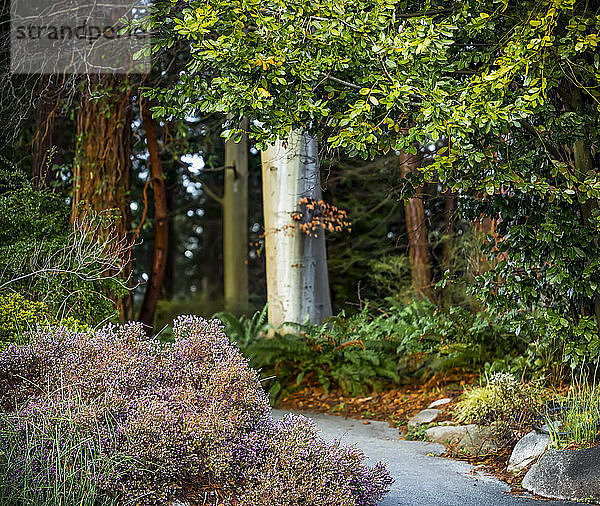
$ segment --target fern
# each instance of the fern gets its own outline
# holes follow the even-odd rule
[[[362,311],[348,316],[343,312],[329,318],[319,325],[284,324],[285,332],[275,329],[266,322],[266,307],[249,318],[239,319],[228,313],[214,315],[222,320],[229,338],[237,342],[252,366],[260,371],[267,384],[273,403],[277,403],[282,396],[299,388],[308,381],[317,380],[326,392],[337,387],[346,395],[357,396],[392,385],[397,385],[409,374],[430,374],[440,370],[478,368],[496,357],[505,357],[519,350],[508,328],[510,323],[486,313],[473,314],[461,307],[439,308],[428,301],[415,301],[406,305],[390,298],[388,308],[372,308],[367,304]],[[416,355],[425,357],[416,364],[408,358]]]

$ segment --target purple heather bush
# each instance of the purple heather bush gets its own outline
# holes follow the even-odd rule
[[[147,337],[140,323],[112,326],[96,332],[76,332],[60,327],[33,334],[28,345],[12,345],[0,355],[0,427],[0,482],[0,497],[4,504],[60,504],[84,490],[92,499],[77,497],[76,503],[167,504],[176,499],[212,504],[249,505],[321,505],[374,506],[388,490],[392,478],[380,462],[373,467],[365,466],[365,457],[358,449],[324,442],[308,418],[289,416],[277,423],[271,416],[269,403],[258,376],[235,346],[230,344],[219,323],[185,315],[174,321],[174,342],[166,345]]]

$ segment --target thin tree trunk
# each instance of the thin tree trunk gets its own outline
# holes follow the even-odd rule
[[[177,234],[175,227],[174,210],[175,212],[175,189],[177,182],[177,173],[172,161],[165,172],[165,185],[167,209],[167,227],[169,231],[168,238],[168,247],[165,271],[162,287],[162,297],[168,300],[172,299],[174,295],[175,257],[177,250],[177,246],[176,242]]]
[[[293,132],[285,144],[279,141],[262,153],[262,164],[268,304],[269,322],[278,327],[285,322],[306,323],[319,323],[331,314],[331,308],[324,231],[320,230],[315,237],[310,237],[301,231],[298,223],[292,219],[292,215],[298,208],[300,198],[307,197],[318,201],[321,197],[317,141],[302,132]]]
[[[80,108],[77,119],[77,145],[73,176],[73,184],[72,221],[92,212],[104,213],[110,210],[115,219],[114,226],[120,238],[130,238],[130,211],[128,198],[131,185],[131,101],[130,88],[127,79],[111,75],[95,76],[90,75],[80,98]],[[133,319],[133,301],[131,293],[115,297],[122,321]],[[131,272],[131,262],[121,275],[128,280]]]
[[[431,296],[431,268],[423,201],[421,194],[421,189],[420,189],[415,197],[406,199],[405,204],[405,212],[409,246],[409,255],[411,267],[411,276],[413,288],[420,295]],[[401,175],[406,178],[408,174],[417,170],[419,166],[421,158],[419,155],[413,155],[409,153],[400,152]]]
[[[452,266],[452,249],[454,240],[453,229],[454,216],[457,208],[455,193],[446,193],[444,204],[444,230],[443,249],[442,254],[444,267],[450,269]]]
[[[223,206],[223,237],[224,287],[225,309],[237,314],[246,312],[248,308],[248,167],[248,139],[246,133],[239,142],[227,141],[225,147],[225,168]],[[248,121],[244,120],[240,126],[246,132],[248,127]]]
[[[62,97],[64,76],[56,74],[41,75],[38,85],[39,98],[36,107],[35,118],[36,128],[33,140],[32,153],[32,176],[34,187],[38,189],[42,187],[53,188],[53,183],[59,178],[53,166],[62,164],[62,154],[64,145],[63,132],[64,114],[62,108]]]
[[[154,203],[154,250],[151,274],[147,284],[144,297],[140,311],[139,320],[144,324],[148,334],[152,334],[154,319],[166,268],[169,242],[168,237],[168,215],[165,185],[159,150],[155,124],[150,109],[150,102],[143,98],[141,107],[142,117],[145,130],[148,149],[150,156],[151,175],[153,187]]]

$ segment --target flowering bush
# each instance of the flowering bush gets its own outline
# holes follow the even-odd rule
[[[107,500],[127,504],[167,504],[177,498],[200,502],[238,505],[255,504],[373,505],[386,492],[391,480],[382,464],[370,469],[364,465],[364,456],[357,450],[323,442],[305,418],[288,418],[277,423],[271,417],[268,399],[255,372],[234,346],[230,345],[218,322],[187,316],[174,321],[174,343],[165,345],[146,337],[141,323],[111,326],[95,333],[80,333],[58,327],[49,332],[36,332],[27,346],[12,345],[0,355],[0,418],[0,474],[0,503],[22,505],[24,493],[32,504],[51,504],[57,487],[50,484],[67,476],[71,487],[57,493],[77,496],[77,484],[85,483],[86,495],[93,489],[96,499],[76,501],[84,505]],[[64,454],[71,455],[67,474]]]
[[[365,455],[356,447],[345,447],[336,442],[329,444],[320,438],[312,421],[302,416],[290,414],[272,426],[264,442],[267,446],[267,451],[262,453],[262,461],[260,465],[250,469],[248,476],[256,485],[247,490],[236,505],[243,506],[283,506],[308,505],[366,506],[375,504],[382,499],[392,481],[383,464],[379,462],[372,468],[364,466]]]

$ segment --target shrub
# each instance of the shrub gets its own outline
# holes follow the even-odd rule
[[[26,299],[21,295],[17,293],[7,293],[0,295],[0,350],[7,346],[11,342],[18,343],[22,343],[26,341],[25,333],[36,329],[38,325],[46,323],[50,324],[56,323],[55,319],[51,316],[46,305],[42,302],[31,301]]]
[[[8,170],[2,167],[6,162],[0,158],[0,292],[16,291],[30,300],[44,302],[54,314],[64,317],[74,317],[87,324],[98,324],[116,316],[116,305],[110,297],[116,298],[126,291],[119,276],[127,262],[128,244],[111,232],[112,219],[109,212],[92,216],[70,223],[70,207],[62,194],[45,189],[35,189],[25,175],[15,166]]]
[[[236,505],[243,506],[259,506],[334,505],[339,506],[370,505],[378,503],[383,497],[392,481],[380,461],[372,469],[362,465],[365,458],[362,452],[356,448],[343,446],[337,441],[332,444],[327,443],[320,438],[312,421],[302,416],[289,414],[273,426],[267,444],[269,448],[261,465],[253,468],[248,477],[258,485],[246,492]]]
[[[348,499],[348,505],[372,505],[388,489],[390,478],[382,466],[367,468],[361,453],[321,442],[305,420],[274,422],[258,376],[234,346],[230,345],[218,322],[182,316],[173,323],[174,343],[164,344],[146,337],[141,323],[107,327],[99,332],[81,333],[58,327],[49,332],[35,332],[29,344],[9,347],[0,357],[0,421],[13,429],[2,433],[3,474],[2,479],[12,475],[9,498],[26,492],[40,503],[51,503],[55,487],[48,487],[49,469],[57,460],[35,449],[52,449],[59,432],[65,448],[84,445],[85,464],[74,467],[69,479],[82,483],[91,478],[98,500],[113,500],[133,504],[166,504],[177,498],[236,504],[239,498],[258,497],[275,485],[286,498],[298,495],[298,504],[328,504],[334,492]],[[318,468],[323,481],[307,478]],[[290,482],[289,475],[300,473],[297,482]],[[269,467],[278,461],[276,473]]]
[[[542,409],[546,393],[539,385],[534,383],[528,384],[520,383],[511,375],[507,373],[497,373],[488,378],[486,385],[467,390],[455,408],[456,419],[460,422],[473,423],[482,425],[493,424],[499,433],[512,440],[522,433],[524,429],[532,426]]]
[[[64,327],[73,330],[88,331],[89,327],[85,324],[72,317],[59,319],[54,316],[44,302],[30,300],[17,293],[12,292],[0,295],[0,351],[10,343],[23,344],[27,342],[31,333],[38,329],[60,324]]]

